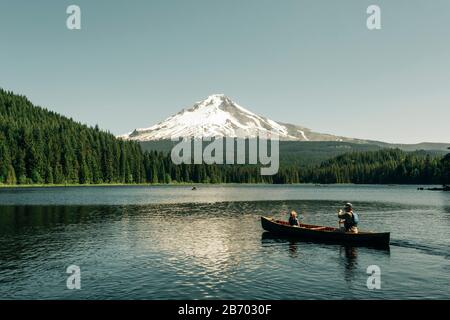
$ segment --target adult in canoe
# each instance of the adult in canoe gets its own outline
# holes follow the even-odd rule
[[[358,229],[357,226],[359,221],[359,217],[357,213],[353,212],[353,205],[349,202],[344,205],[344,210],[341,209],[338,214],[338,218],[340,219],[339,224],[343,223],[345,225],[342,229],[343,232],[347,232],[358,233]]]

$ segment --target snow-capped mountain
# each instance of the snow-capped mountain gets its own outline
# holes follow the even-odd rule
[[[273,132],[279,135],[280,140],[315,141],[357,141],[354,139],[335,136],[327,134],[316,133],[307,128],[300,126],[278,122],[256,114],[237,104],[223,94],[215,94],[202,101],[195,103],[193,107],[185,109],[161,122],[148,128],[136,129],[128,134],[120,136],[122,139],[141,141],[164,140],[174,137],[190,137],[201,138],[207,137],[211,138],[216,137],[241,137],[252,138]]]

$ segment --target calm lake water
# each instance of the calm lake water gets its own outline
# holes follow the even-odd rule
[[[302,185],[277,186],[267,185],[200,185],[195,192],[188,186],[157,186],[0,189],[0,299],[355,299],[450,299],[450,193],[425,191],[417,191],[417,186],[324,186]],[[270,237],[261,229],[260,216],[265,215],[286,218],[291,209],[301,212],[304,223],[337,226],[336,211],[346,201],[351,201],[360,215],[360,229],[391,232],[391,250],[292,241]],[[381,290],[369,290],[366,285],[367,277],[366,270],[371,264],[381,267]],[[81,267],[81,290],[68,290],[66,268],[73,264]]]

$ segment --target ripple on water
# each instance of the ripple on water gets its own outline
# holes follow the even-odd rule
[[[450,223],[447,207],[441,202],[416,204],[406,201],[393,202],[367,201],[362,194],[360,201],[354,201],[362,218],[362,228],[391,231],[393,242],[390,252],[367,248],[319,244],[266,237],[260,225],[260,215],[284,218],[291,209],[299,211],[304,222],[325,225],[336,224],[335,210],[343,201],[316,199],[259,201],[222,201],[224,196],[217,197],[220,201],[205,203],[191,203],[107,205],[0,206],[0,298],[127,299],[303,299],[381,298],[385,299],[424,298],[449,298],[449,265],[448,256]],[[82,270],[82,290],[75,292],[65,289],[66,267],[71,264],[79,264]],[[372,264],[380,265],[383,278],[383,289],[377,292],[366,290],[366,267]],[[423,225],[423,215],[428,216],[427,225],[433,232],[427,231]],[[363,189],[363,193],[370,191],[379,196],[383,192],[371,189]],[[257,189],[276,193],[284,189]],[[249,195],[245,189],[240,189],[241,197]],[[397,196],[401,198],[407,192],[402,188]],[[139,198],[144,192],[138,188],[125,190],[137,190]],[[416,196],[409,190],[406,199]],[[331,191],[331,198],[342,193]],[[353,190],[353,197],[358,197],[358,190]]]

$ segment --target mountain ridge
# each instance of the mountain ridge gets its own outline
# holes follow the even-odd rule
[[[358,139],[317,132],[303,126],[299,125],[276,121],[257,114],[243,107],[236,103],[224,94],[214,94],[209,96],[204,100],[195,103],[192,107],[183,109],[177,113],[158,123],[148,128],[139,128],[127,134],[118,137],[127,140],[145,141],[162,140],[169,140],[174,137],[212,138],[215,137],[238,137],[253,138],[270,134],[276,133],[282,141],[342,141],[360,143],[365,143],[369,140]]]

